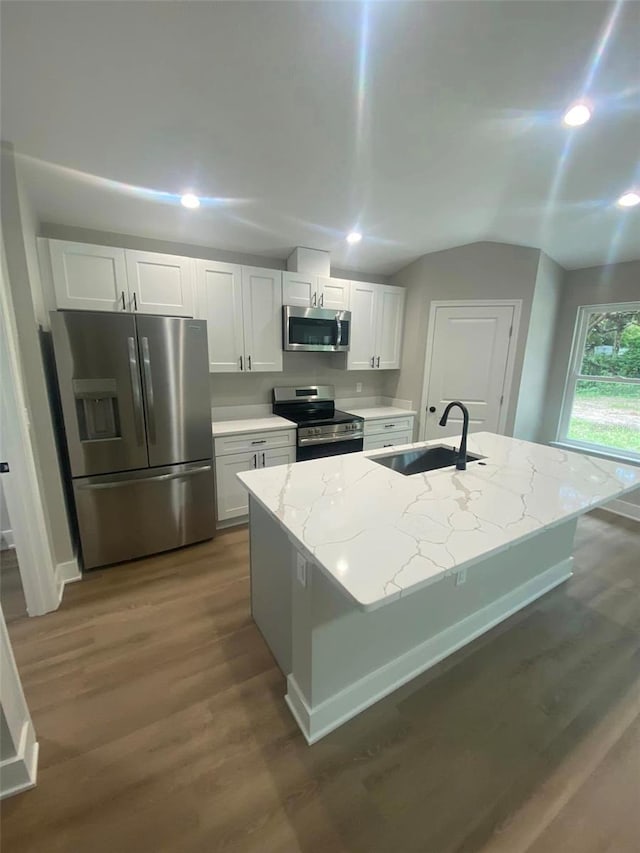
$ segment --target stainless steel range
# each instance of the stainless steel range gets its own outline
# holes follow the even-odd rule
[[[364,420],[357,416],[335,409],[335,395],[333,386],[306,386],[304,387],[279,387],[273,389],[273,413],[292,421],[297,424],[297,443],[296,460],[301,461],[363,450]]]

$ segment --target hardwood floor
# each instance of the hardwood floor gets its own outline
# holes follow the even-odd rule
[[[27,612],[25,600],[16,553],[15,549],[2,549],[0,553],[0,599],[6,623],[27,617]]]
[[[640,850],[640,665],[640,524],[595,511],[579,523],[573,579],[310,748],[305,744],[283,701],[285,682],[249,616],[247,529],[229,530],[212,542],[90,575],[67,589],[62,610],[43,618],[14,621],[9,630],[41,747],[38,788],[2,803],[2,853],[150,851],[273,853],[445,853],[450,850],[495,853],[629,853]]]

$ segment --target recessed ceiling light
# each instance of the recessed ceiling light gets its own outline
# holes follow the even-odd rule
[[[351,245],[354,245],[358,243],[362,240],[362,234],[354,231],[349,233],[346,238],[347,242]]]
[[[592,112],[589,106],[584,103],[576,103],[569,108],[565,113],[563,118],[563,122],[566,126],[575,127],[585,124],[591,118]]]
[[[192,193],[187,193],[182,195],[180,200],[182,205],[187,208],[193,209],[200,207],[200,201],[198,197]]]
[[[629,191],[621,195],[617,201],[617,205],[624,208],[629,208],[637,206],[640,202],[640,193],[633,191]]]

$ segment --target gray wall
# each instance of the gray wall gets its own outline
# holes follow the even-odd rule
[[[565,272],[555,334],[555,343],[547,391],[547,404],[541,432],[542,441],[550,441],[556,439],[560,417],[563,393],[569,364],[578,308],[585,305],[635,301],[640,300],[640,260],[608,266],[593,267]],[[640,490],[625,497],[624,501],[640,506]]]
[[[428,321],[431,301],[452,299],[459,300],[484,299],[522,299],[522,308],[511,399],[507,415],[506,431],[509,435],[513,430],[528,327],[536,280],[540,251],[531,248],[488,242],[479,242],[423,256],[394,275],[391,283],[407,287],[404,341],[400,374],[387,377],[385,383],[385,395],[413,400],[416,406],[420,406],[423,379]]]
[[[283,373],[231,374],[210,374],[211,406],[223,406],[271,403],[271,391],[274,386],[294,386],[308,383],[335,385],[336,397],[368,397],[383,395],[386,379],[385,372],[365,371],[348,372],[340,366],[346,358],[340,354],[302,353],[283,353]],[[362,391],[356,395],[356,382],[362,382]]]
[[[542,425],[547,403],[547,385],[555,341],[555,329],[562,290],[564,269],[541,251],[539,260],[520,385],[513,433],[516,437],[531,441],[539,441],[542,435]]]
[[[43,310],[40,281],[37,260],[34,220],[27,202],[20,189],[12,146],[3,142],[0,167],[1,189],[0,204],[2,228],[9,280],[18,332],[19,354],[32,431],[34,453],[51,549],[56,563],[68,562],[74,558],[74,550],[71,538],[52,421],[39,338],[37,313]]]

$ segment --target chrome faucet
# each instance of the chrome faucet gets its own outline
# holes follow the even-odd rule
[[[446,425],[448,416],[450,411],[453,407],[459,407],[463,415],[463,426],[461,442],[456,463],[456,470],[466,470],[467,446],[467,438],[469,423],[469,413],[467,407],[459,401],[452,401],[447,406],[438,424],[443,427]]]

